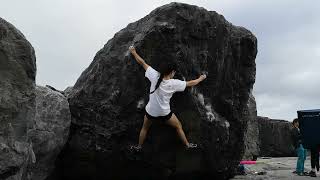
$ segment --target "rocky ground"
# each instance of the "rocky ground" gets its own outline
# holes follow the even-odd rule
[[[240,175],[237,176],[233,178],[234,180],[243,179],[266,180],[264,179],[287,180],[295,180],[320,179],[320,176],[319,171],[316,178],[312,177],[303,176],[299,176],[291,172],[294,171],[296,163],[296,157],[285,157],[281,158],[261,159],[257,160],[263,162],[256,165],[249,165],[245,166],[251,171],[251,174],[245,175],[244,176]],[[310,163],[310,157],[308,157],[305,163],[305,171],[309,172],[311,168]],[[254,172],[266,172],[266,174],[264,175],[258,175]]]

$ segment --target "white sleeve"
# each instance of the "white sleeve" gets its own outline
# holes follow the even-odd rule
[[[177,92],[184,91],[186,87],[186,81],[182,81],[177,79],[173,79],[173,83],[174,81],[173,85],[175,92]]]
[[[157,81],[160,75],[160,73],[158,72],[150,66],[149,66],[146,71],[145,73],[145,77],[146,77],[151,81],[149,82]]]

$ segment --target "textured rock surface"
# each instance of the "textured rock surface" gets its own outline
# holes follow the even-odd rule
[[[294,148],[292,144],[292,141],[290,133],[292,127],[291,122],[280,120],[270,119],[266,117],[259,117],[259,115],[257,119],[258,121],[259,127],[260,149],[260,156],[277,157],[283,157],[296,156],[296,154]]]
[[[172,3],[156,9],[140,20],[130,24],[115,35],[96,55],[92,63],[81,75],[68,96],[72,118],[70,138],[57,163],[57,169],[50,179],[128,179],[129,177],[137,179],[161,179],[170,178],[175,179],[183,177],[189,179],[216,177],[223,179],[231,177],[244,151],[244,133],[248,119],[250,115],[248,101],[250,92],[255,81],[255,59],[257,51],[257,41],[253,34],[244,28],[235,26],[228,22],[220,15],[215,12],[194,6],[177,3]],[[151,127],[142,154],[130,154],[127,149],[128,145],[137,143],[139,131],[143,121],[144,107],[148,99],[148,81],[144,79],[144,71],[133,59],[127,50],[131,43],[135,45],[138,52],[150,65],[157,69],[162,61],[172,60],[178,63],[179,69],[175,78],[188,79],[196,78],[202,70],[208,72],[208,78],[199,86],[174,95],[172,101],[172,109],[181,121],[189,141],[200,143],[202,147],[194,151],[186,151],[178,139],[174,130],[170,127],[155,123]]]
[[[55,160],[58,155],[65,144],[67,140],[71,121],[71,116],[69,108],[69,104],[65,96],[58,92],[46,87],[36,86],[36,116],[34,124],[32,129],[29,134],[33,145],[33,150],[36,156],[36,160],[37,160],[35,164],[30,164],[28,170],[28,179],[33,180],[42,180],[46,178],[50,174],[54,167]]]
[[[34,159],[28,132],[33,122],[35,115],[35,87],[36,65],[36,60],[33,47],[31,45],[25,38],[23,34],[12,25],[4,20],[0,18],[0,179],[15,180],[25,179],[26,175],[26,168],[29,162]]]
[[[256,104],[254,96],[251,93],[248,102],[249,111],[250,115],[247,122],[247,129],[246,129],[244,137],[245,141],[244,140],[245,146],[245,152],[243,158],[244,159],[253,159],[254,157],[258,157],[260,153],[260,147],[259,130],[259,126],[257,118],[257,115]]]

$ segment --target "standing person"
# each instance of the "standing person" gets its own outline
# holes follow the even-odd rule
[[[319,170],[319,146],[315,146],[317,145],[313,146],[312,146],[310,150],[311,152],[311,168],[312,168],[310,172],[309,173],[310,176],[312,177],[316,177],[316,167],[318,172]]]
[[[298,158],[297,160],[296,169],[295,173],[296,173],[301,176],[306,175],[308,175],[308,173],[304,172],[304,165],[306,157],[306,151],[303,146],[302,143],[301,132],[300,134],[299,123],[298,118],[295,118],[292,123],[293,127],[291,131],[291,135],[294,147],[295,147],[297,154]]]
[[[162,121],[168,125],[174,127],[179,137],[187,148],[193,148],[197,147],[197,144],[190,143],[187,139],[183,130],[180,122],[174,113],[170,110],[170,99],[175,92],[179,92],[184,91],[186,87],[194,86],[198,84],[206,78],[206,75],[202,75],[197,79],[189,81],[182,81],[177,79],[173,79],[176,71],[177,67],[175,63],[171,62],[161,65],[160,72],[159,72],[154,69],[145,62],[137,53],[134,47],[130,45],[129,50],[134,57],[137,62],[145,69],[145,76],[150,80],[151,84],[150,90],[149,101],[146,106],[145,111],[146,111],[142,128],[140,132],[139,139],[139,144],[131,147],[136,150],[140,150],[145,140],[148,131],[153,121]]]

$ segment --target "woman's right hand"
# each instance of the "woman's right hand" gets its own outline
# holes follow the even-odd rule
[[[204,73],[203,75],[199,75],[201,76],[197,79],[191,80],[192,81],[187,81],[187,87],[191,87],[197,85],[198,84],[205,79],[206,79],[206,75]]]

